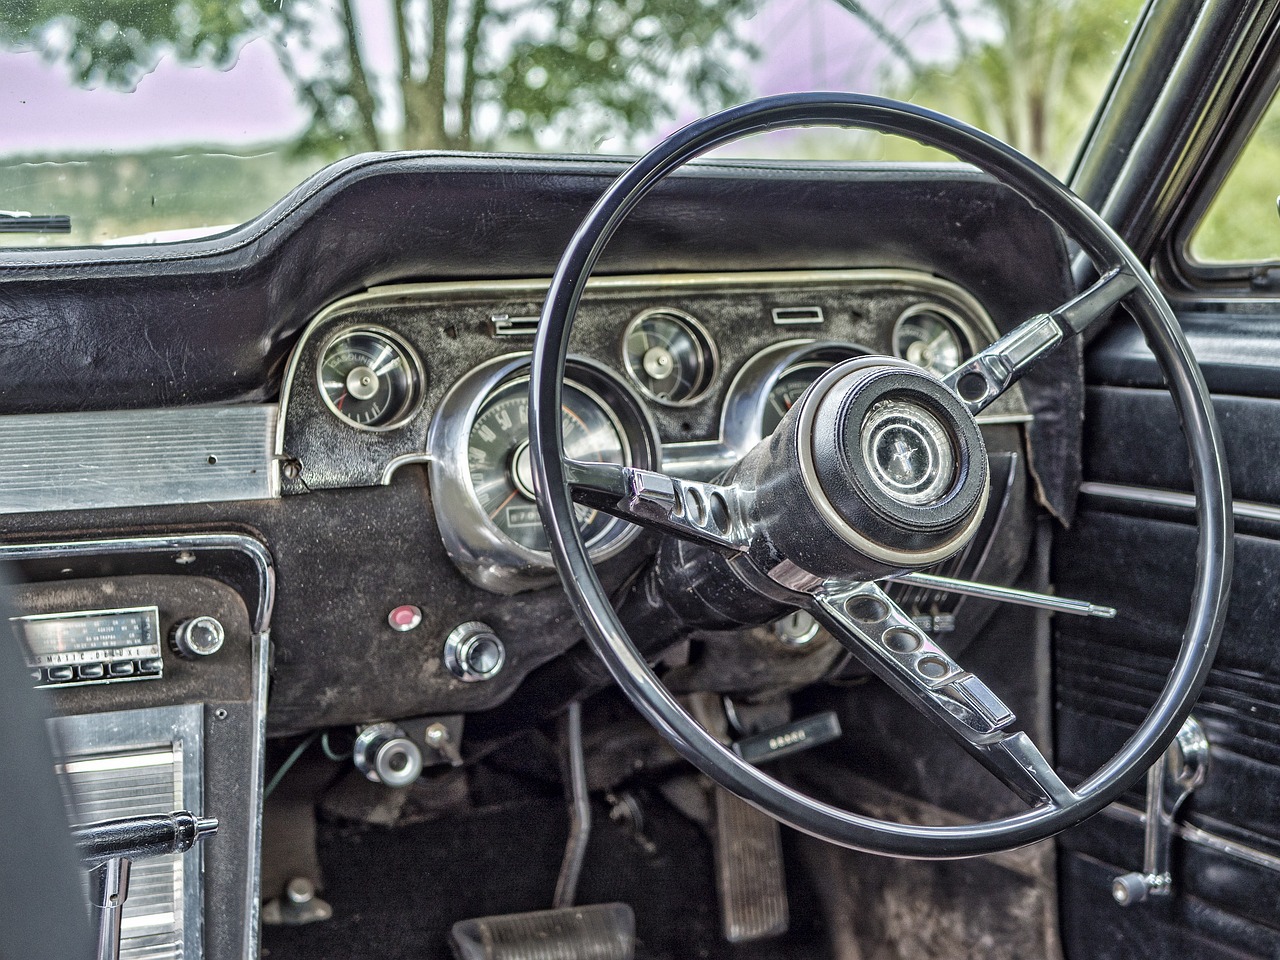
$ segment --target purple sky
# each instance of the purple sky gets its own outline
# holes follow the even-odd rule
[[[233,147],[282,140],[300,131],[306,119],[267,41],[246,44],[233,67],[225,71],[180,66],[166,58],[130,92],[75,89],[63,69],[46,63],[36,53],[0,53],[0,99],[6,120],[0,140],[0,153],[28,155],[84,149],[129,149],[148,146],[219,142]],[[884,56],[868,32],[835,4],[819,0],[772,0],[748,25],[748,34],[765,54],[752,70],[754,93],[762,94],[804,89],[872,90]],[[385,30],[385,0],[359,0],[367,31],[366,50],[385,62],[394,61],[394,49]],[[898,18],[909,5],[883,0]]]
[[[130,94],[108,89],[84,90],[71,85],[63,68],[46,63],[36,53],[0,53],[0,97],[7,120],[0,142],[2,152],[26,154],[86,148],[131,148],[158,144],[183,144],[216,140],[230,144],[261,143],[300,130],[306,119],[267,42],[255,41],[245,47],[231,70],[183,67],[166,58]]]

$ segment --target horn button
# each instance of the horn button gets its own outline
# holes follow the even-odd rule
[[[870,410],[861,428],[861,455],[874,485],[883,494],[905,504],[918,506],[935,502],[950,490],[957,469],[953,443],[939,419],[922,406],[905,400],[884,400]]]
[[[816,381],[784,419],[771,438],[744,458],[737,477],[753,491],[753,512],[770,545],[769,565],[777,558],[788,559],[812,575],[870,579],[939,562],[960,550],[975,534],[987,501],[989,472],[984,441],[972,415],[938,379],[904,362],[884,357],[858,357],[835,366]]]

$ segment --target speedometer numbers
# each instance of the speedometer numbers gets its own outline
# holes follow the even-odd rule
[[[700,398],[715,377],[716,353],[711,337],[695,318],[679,310],[664,308],[644,312],[631,321],[624,334],[623,359],[626,372],[645,396],[662,404],[679,406],[691,403]]]
[[[401,426],[414,414],[422,398],[424,374],[420,358],[405,341],[388,330],[376,327],[358,327],[341,331],[333,337],[322,351],[317,370],[320,392],[328,409],[341,420],[358,429],[385,431]]]
[[[467,464],[472,489],[484,515],[504,536],[531,550],[545,552],[549,546],[536,504],[528,429],[528,379],[523,377],[503,385],[485,400],[472,423],[468,439]],[[567,381],[563,389],[562,422],[566,457],[581,461],[626,464],[628,446],[622,426],[599,398],[580,386]],[[589,547],[598,547],[616,538],[624,523],[607,514],[579,505],[576,509],[581,532]]]

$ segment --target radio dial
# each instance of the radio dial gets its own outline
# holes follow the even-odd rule
[[[225,638],[225,632],[223,626],[215,617],[202,615],[180,622],[174,629],[170,637],[171,647],[177,655],[186,659],[196,659],[212,655],[222,648]]]

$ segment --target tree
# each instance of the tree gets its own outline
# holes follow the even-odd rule
[[[753,0],[241,0],[8,0],[0,24],[0,43],[11,48],[35,48],[67,67],[76,83],[132,89],[166,54],[184,63],[226,67],[250,39],[266,37],[312,119],[300,143],[305,148],[346,153],[361,149],[482,149],[536,147],[541,140],[588,150],[609,136],[634,137],[686,110],[711,111],[743,97],[740,65],[756,54],[736,28],[755,9]]]
[[[928,0],[906,30],[891,24],[884,13],[891,4],[872,0],[836,0],[873,31],[895,65],[895,76],[887,81],[902,96],[924,100],[987,131],[1059,172],[1069,163],[1082,125],[1088,121],[1142,0]],[[928,28],[950,37],[940,56],[925,58],[910,36]]]

